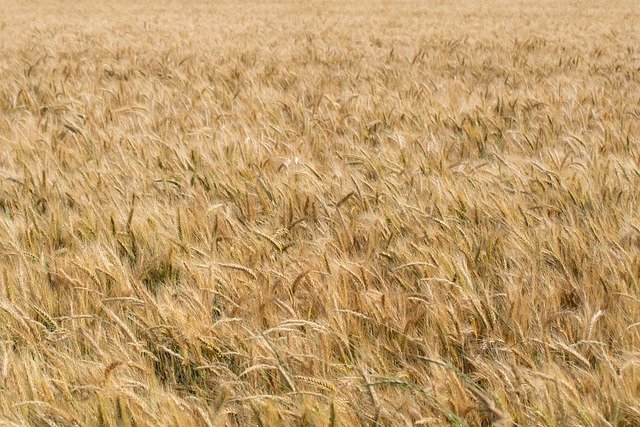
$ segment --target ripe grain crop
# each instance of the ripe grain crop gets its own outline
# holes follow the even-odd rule
[[[2,425],[205,426],[371,425],[640,426],[640,12],[635,1],[416,0],[400,1],[142,1],[2,1],[0,17],[0,415]]]

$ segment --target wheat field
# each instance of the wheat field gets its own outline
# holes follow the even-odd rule
[[[640,11],[636,1],[378,0],[144,1],[32,0],[0,4],[0,426],[638,426],[640,421]]]

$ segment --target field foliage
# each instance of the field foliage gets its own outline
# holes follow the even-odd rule
[[[416,1],[109,1],[3,2],[0,15],[0,415],[3,425],[94,426],[344,426],[357,425],[640,426],[640,11],[635,1]]]

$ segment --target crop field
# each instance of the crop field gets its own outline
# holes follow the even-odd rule
[[[640,9],[636,1],[476,0],[341,1],[337,0],[176,1],[0,0],[0,426],[640,426]]]

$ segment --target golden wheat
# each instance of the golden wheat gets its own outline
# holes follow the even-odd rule
[[[7,425],[148,425],[201,426],[264,425],[589,425],[632,426],[640,423],[640,10],[632,0],[564,2],[554,0],[365,1],[127,1],[35,1],[4,4],[0,27],[0,422]]]

